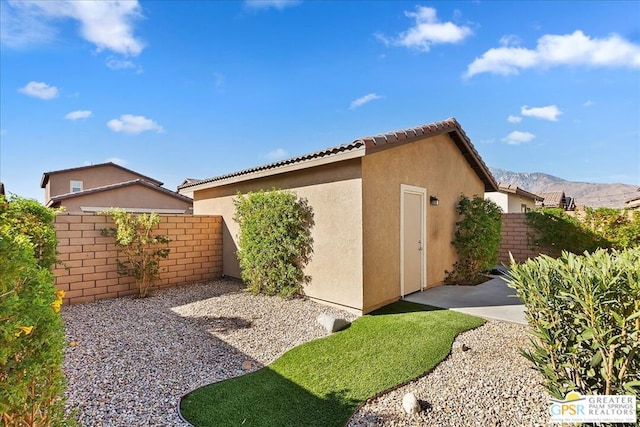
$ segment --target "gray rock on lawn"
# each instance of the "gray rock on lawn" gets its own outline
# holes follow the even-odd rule
[[[410,392],[404,395],[402,405],[404,409],[407,414],[418,414],[421,410],[420,404],[417,398],[413,392]]]
[[[329,333],[337,332],[349,326],[350,322],[342,318],[338,318],[331,314],[325,313],[321,313],[317,318],[318,323]]]

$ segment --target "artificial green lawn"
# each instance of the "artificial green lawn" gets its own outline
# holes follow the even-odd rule
[[[180,407],[183,417],[197,427],[212,426],[344,426],[353,412],[368,398],[395,386],[412,380],[431,370],[449,354],[455,336],[462,332],[482,325],[485,320],[452,311],[435,309],[407,302],[397,302],[358,319],[347,329],[327,337],[303,344],[289,351],[268,366],[252,373],[202,387],[190,393],[182,399]]]

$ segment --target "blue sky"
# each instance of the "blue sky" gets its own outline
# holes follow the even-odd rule
[[[361,137],[456,117],[488,165],[518,172],[544,172],[575,181],[640,183],[640,1],[535,2],[475,1],[471,2],[359,1],[130,1],[108,2],[0,0],[0,178],[10,192],[43,201],[42,172],[112,161],[162,181],[172,190],[186,178],[206,178],[348,142]]]

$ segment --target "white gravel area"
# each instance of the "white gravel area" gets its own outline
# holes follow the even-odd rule
[[[461,334],[455,339],[451,354],[429,374],[383,395],[368,401],[354,414],[347,425],[351,427],[374,426],[426,426],[442,427],[489,426],[547,426],[549,418],[548,411],[548,394],[542,386],[543,378],[519,352],[519,348],[526,347],[529,343],[526,326],[500,321],[488,321],[484,326]],[[423,412],[411,415],[405,413],[402,407],[403,395],[413,391],[420,403]],[[464,343],[466,350],[461,349]]]
[[[228,279],[156,291],[153,296],[143,299],[123,298],[62,307],[67,339],[72,344],[66,349],[64,367],[67,378],[67,409],[74,412],[83,426],[188,426],[178,417],[177,406],[181,396],[199,386],[237,376],[268,364],[296,345],[326,335],[315,319],[321,312],[329,312],[353,321],[355,315],[303,299],[285,301],[276,297],[252,296],[238,283]],[[429,374],[397,389],[369,401],[354,414],[347,426],[547,426],[547,394],[541,386],[542,378],[519,353],[519,348],[528,344],[525,326],[489,320],[484,326],[462,334],[455,340],[453,353]],[[402,396],[409,391],[414,391],[424,409],[420,414],[406,415],[402,408]],[[466,352],[460,349],[462,343],[470,348]]]
[[[244,374],[243,362],[254,370],[267,365],[292,347],[327,334],[315,320],[320,313],[327,312],[353,320],[354,315],[304,299],[286,300],[275,297],[251,296],[238,282],[222,280],[213,282],[183,286],[158,291],[146,299],[122,298],[62,307],[68,342],[75,346],[66,347],[64,369],[67,379],[67,409],[76,412],[78,421],[84,426],[187,426],[179,417],[176,407],[181,396],[199,386]]]

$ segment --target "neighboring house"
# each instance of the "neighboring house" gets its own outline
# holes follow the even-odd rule
[[[637,196],[630,199],[625,202],[626,206],[626,208],[633,209],[640,209],[640,196]]]
[[[185,187],[190,184],[192,184],[200,180],[192,178],[186,178],[182,183],[178,185],[178,190],[179,192],[180,188]],[[180,193],[181,194],[190,198],[193,199],[193,191],[185,191]]]
[[[5,196],[5,190],[4,183],[0,182],[0,196]]]
[[[517,213],[528,212],[536,206],[536,202],[542,202],[543,198],[518,187],[510,184],[499,183],[498,187],[498,191],[485,193],[485,198],[494,202],[502,209],[503,213]]]
[[[575,199],[567,196],[565,194],[563,191],[555,191],[553,192],[549,192],[539,193],[539,196],[544,200],[536,202],[536,206],[541,207],[550,207],[561,208],[568,211],[572,211],[576,209]]]
[[[303,289],[308,297],[362,314],[397,300],[403,296],[441,283],[458,257],[451,243],[457,219],[456,207],[461,195],[474,196],[497,190],[497,185],[489,170],[456,120],[449,120],[376,136],[357,139],[350,143],[293,158],[180,186],[179,192],[194,192],[194,213],[199,214],[214,214],[223,216],[223,275],[240,278],[240,269],[236,254],[239,228],[233,219],[234,209],[233,201],[238,192],[244,193],[275,188],[292,190],[300,197],[307,199],[314,212],[313,257],[305,271],[313,280]]]
[[[162,182],[110,162],[106,163],[43,173],[41,187],[45,189],[45,204],[49,207],[65,207],[68,212],[98,212],[114,207],[121,208],[134,212],[181,213],[192,213],[192,199],[162,187]]]

